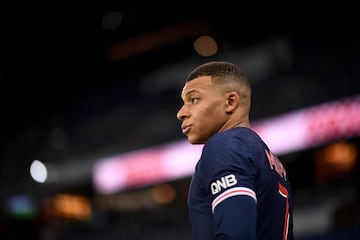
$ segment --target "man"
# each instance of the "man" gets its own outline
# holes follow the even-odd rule
[[[264,239],[289,240],[293,239],[293,222],[292,218],[293,204],[289,181],[284,168],[279,160],[262,140],[250,127],[249,115],[251,103],[251,87],[245,74],[235,65],[229,62],[219,61],[213,61],[199,66],[190,73],[181,94],[183,104],[176,117],[182,122],[181,128],[183,133],[191,144],[204,144],[201,157],[197,163],[195,171],[191,181],[188,199],[189,210],[193,239],[197,240],[224,239],[233,239],[254,240]]]

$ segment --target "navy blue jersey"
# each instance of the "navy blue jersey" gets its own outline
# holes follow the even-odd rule
[[[278,240],[293,240],[293,225],[292,216],[293,202],[288,177],[284,168],[279,160],[257,134],[249,128],[239,127],[213,135],[206,143],[203,148],[201,157],[197,164],[190,186],[188,199],[189,213],[194,240],[229,239],[263,240],[267,239]]]

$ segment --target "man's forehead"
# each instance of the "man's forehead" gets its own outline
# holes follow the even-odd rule
[[[184,96],[190,92],[197,91],[200,86],[201,89],[201,86],[200,85],[195,83],[194,85],[194,83],[190,81],[191,82],[187,82],[184,86],[182,90],[182,96]]]
[[[185,84],[182,90],[181,95],[183,98],[185,96],[187,88],[187,85]]]
[[[185,91],[187,87],[186,84],[185,84],[182,90],[183,93]]]
[[[197,89],[207,88],[210,87],[211,83],[211,77],[209,76],[203,76],[198,78],[197,78],[190,81],[186,82],[182,90],[182,94],[184,94],[189,91],[191,91]]]
[[[191,83],[190,85],[188,81],[187,84],[186,82],[182,90],[183,95],[187,90],[189,90],[191,87]]]

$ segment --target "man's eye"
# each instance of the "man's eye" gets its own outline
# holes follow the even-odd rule
[[[197,103],[199,100],[199,98],[191,98],[191,103]]]

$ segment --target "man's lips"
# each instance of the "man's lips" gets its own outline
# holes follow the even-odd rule
[[[192,125],[183,125],[182,128],[182,133],[186,135],[190,130],[191,126]]]

